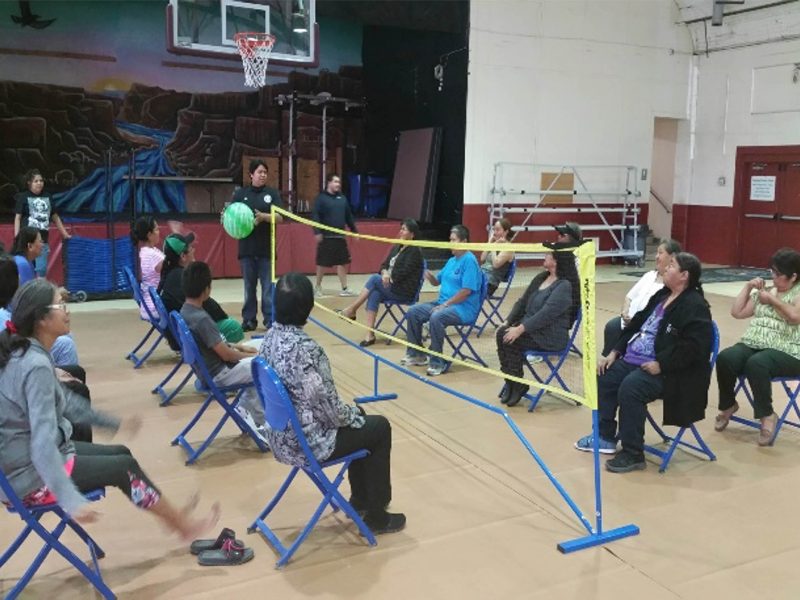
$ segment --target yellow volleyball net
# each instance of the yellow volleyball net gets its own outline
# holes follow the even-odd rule
[[[421,337],[414,344],[409,338],[408,304],[378,305],[373,328],[367,325],[369,289],[353,284],[354,280],[369,283],[369,274],[349,276],[349,288],[361,296],[340,297],[337,277],[327,274],[322,294],[316,301],[318,308],[344,321],[354,329],[347,336],[356,342],[374,337],[377,341],[368,348],[373,353],[391,353],[399,360],[403,354],[388,347],[403,348],[408,353],[437,358],[448,363],[448,369],[435,380],[447,386],[447,379],[456,380],[459,372],[468,368],[498,379],[498,394],[506,380],[530,387],[527,394],[531,409],[547,394],[566,400],[583,404],[593,409],[597,408],[595,328],[595,247],[591,242],[572,248],[555,250],[540,243],[506,243],[501,245],[487,242],[453,243],[419,239],[407,240],[354,233],[329,227],[273,206],[272,211],[282,216],[284,220],[309,226],[291,244],[316,244],[312,229],[346,237],[351,256],[367,257],[372,273],[377,274],[384,260],[395,245],[421,248],[427,270],[436,276],[450,259],[454,250],[472,252],[480,266],[480,257],[485,252],[514,252],[514,268],[507,267],[494,292],[481,304],[476,321],[445,329],[446,335],[441,351],[431,350],[430,330],[423,325]],[[519,301],[524,308],[525,293],[532,281],[543,272],[543,259],[548,253],[569,254],[577,269],[569,287],[578,286],[557,319],[559,324],[551,339],[539,337],[535,348],[522,356],[523,370],[521,377],[504,372],[498,347],[506,342],[497,333]],[[418,303],[438,303],[441,289],[426,280],[419,291]],[[273,218],[272,231],[272,271],[276,278],[281,274],[277,260],[277,237]],[[428,376],[424,365],[416,365],[420,376]],[[350,308],[362,298],[364,303],[355,311]],[[487,264],[485,268],[488,282],[491,270]]]

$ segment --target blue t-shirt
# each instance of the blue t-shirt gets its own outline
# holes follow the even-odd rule
[[[439,298],[437,304],[442,304],[458,293],[462,289],[467,288],[473,291],[463,302],[453,305],[462,322],[467,323],[472,322],[477,316],[480,306],[480,293],[483,279],[483,275],[477,260],[472,252],[467,252],[458,258],[454,256],[449,259],[438,276],[441,285]]]
[[[14,259],[17,265],[19,278],[19,285],[20,287],[29,281],[36,278],[36,275],[32,263],[23,256],[15,254]]]

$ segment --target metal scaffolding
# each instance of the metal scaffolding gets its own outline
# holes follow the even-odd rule
[[[548,165],[508,162],[497,162],[494,167],[491,195],[489,226],[497,220],[511,214],[525,214],[522,224],[512,225],[512,231],[552,231],[552,219],[545,225],[536,223],[536,215],[562,213],[565,221],[578,214],[596,214],[596,223],[580,223],[585,238],[592,238],[591,232],[608,232],[612,240],[610,248],[597,248],[597,257],[615,257],[634,260],[639,264],[644,264],[644,251],[639,249],[640,226],[639,221],[641,193],[638,189],[638,170],[635,166],[619,165],[582,166],[572,165]],[[626,232],[630,232],[627,246],[625,245]]]

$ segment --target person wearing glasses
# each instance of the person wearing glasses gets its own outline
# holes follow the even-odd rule
[[[755,278],[747,282],[733,302],[730,314],[737,319],[752,319],[739,342],[719,353],[716,365],[720,412],[716,417],[715,430],[721,432],[726,428],[732,416],[739,408],[734,391],[739,377],[744,375],[752,392],[754,404],[754,417],[762,422],[757,444],[764,447],[772,442],[778,418],[772,406],[772,377],[800,377],[800,253],[789,247],[777,251],[770,260],[772,283],[770,287],[763,278]]]
[[[105,485],[117,487],[139,508],[150,512],[184,541],[192,540],[215,525],[219,517],[219,506],[215,503],[206,517],[196,517],[193,513],[197,500],[194,496],[183,509],[172,505],[142,469],[127,447],[120,445],[102,445],[71,440],[72,422],[89,423],[116,431],[121,429],[135,434],[142,425],[139,416],[124,420],[92,410],[84,398],[59,386],[48,351],[56,338],[69,332],[70,318],[56,286],[43,279],[35,279],[18,290],[11,304],[11,317],[0,330],[0,467],[16,494],[29,506],[57,502],[66,513],[80,523],[94,523],[101,517],[82,494]],[[0,501],[8,500],[0,492]]]

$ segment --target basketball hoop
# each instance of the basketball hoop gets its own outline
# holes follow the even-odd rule
[[[276,39],[275,36],[266,33],[248,32],[234,34],[234,40],[241,56],[244,69],[246,86],[258,88],[265,86],[268,61]]]

